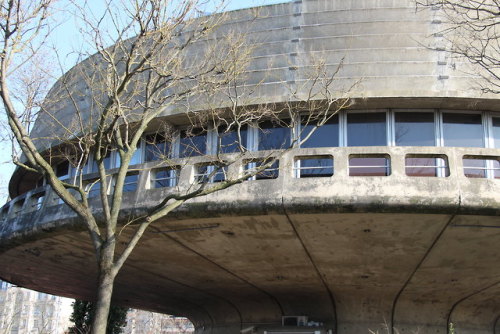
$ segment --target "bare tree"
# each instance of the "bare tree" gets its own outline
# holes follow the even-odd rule
[[[92,333],[105,333],[115,278],[148,226],[173,211],[188,200],[222,190],[269,171],[282,153],[309,137],[314,130],[329,120],[336,112],[350,104],[346,95],[350,88],[337,91],[335,76],[341,66],[334,66],[333,70],[322,61],[316,61],[309,67],[308,80],[289,89],[288,100],[279,104],[263,103],[253,97],[258,83],[250,88],[245,86],[253,50],[244,32],[230,31],[224,14],[199,16],[201,1],[193,0],[176,1],[158,0],[108,2],[103,15],[90,15],[88,6],[74,0],[73,7],[86,28],[83,33],[93,50],[83,62],[64,75],[45,97],[45,67],[38,64],[40,50],[51,31],[50,15],[54,5],[53,0],[33,1],[11,0],[1,2],[0,19],[2,47],[0,61],[0,93],[11,133],[22,155],[15,151],[14,162],[31,173],[40,175],[66,205],[76,213],[88,231],[95,251],[98,276],[95,300],[95,315],[92,327]],[[120,216],[124,194],[131,171],[129,167],[145,133],[153,133],[151,140],[162,166],[180,164],[163,148],[178,133],[168,121],[160,122],[160,117],[181,110],[184,123],[190,124],[183,132],[179,156],[187,158],[201,154],[209,157],[209,162],[190,186],[173,192],[147,211],[124,218]],[[308,133],[296,134],[277,149],[255,155],[247,149],[243,133],[250,126],[257,127],[264,121],[294,129],[297,122],[308,124]],[[38,68],[37,74],[20,83],[33,88],[15,96],[15,80],[26,67]],[[218,144],[210,151],[202,151],[195,139],[208,131],[217,131]],[[248,162],[249,168],[239,175],[226,175],[227,166],[243,159]],[[61,180],[56,164],[69,161],[73,171],[71,178]],[[116,156],[118,160],[112,175],[109,170],[110,155]],[[45,128],[43,136],[31,125],[37,115],[37,126]],[[132,231],[129,239],[119,232],[125,228]],[[95,177],[89,179],[86,174],[90,169]],[[92,198],[97,192],[100,198],[98,203]]]
[[[15,319],[21,315],[21,311],[19,308],[15,309],[15,301],[8,299],[8,294],[7,290],[3,290],[5,291],[0,291],[2,302],[2,313],[0,317],[0,334],[10,334],[15,323]]]
[[[445,26],[443,30],[438,32],[447,41],[446,50],[457,57],[466,59],[476,66],[473,69],[474,73],[480,75],[486,82],[480,85],[483,91],[497,94],[500,93],[500,0],[416,0],[417,7],[422,8],[429,8],[433,10],[438,10],[443,19]]]
[[[0,334],[8,334],[15,330],[20,332],[25,331],[35,332],[39,334],[44,334],[53,333],[57,326],[54,322],[56,312],[53,300],[49,301],[50,296],[46,295],[42,300],[35,298],[38,293],[18,287],[12,286],[0,291],[0,308],[1,312],[0,323]]]

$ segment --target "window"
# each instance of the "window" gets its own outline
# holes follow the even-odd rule
[[[85,189],[88,193],[88,198],[91,198],[100,196],[101,182],[97,180],[88,180]]]
[[[151,171],[151,188],[175,187],[178,183],[179,173],[180,168],[176,166],[174,167],[159,168]]]
[[[395,112],[395,142],[397,146],[435,146],[435,133],[434,114],[427,112]]]
[[[221,182],[226,180],[227,172],[227,166],[223,165],[213,164],[200,164],[196,166],[197,171],[195,175],[195,181],[198,183],[212,183]]]
[[[469,178],[500,178],[500,161],[495,157],[469,156],[463,156],[464,175]]]
[[[389,176],[391,172],[390,169],[390,158],[386,156],[382,155],[351,155],[349,159],[349,176]]]
[[[105,169],[107,170],[112,168],[112,153],[111,151],[107,151],[106,154],[103,159],[103,164]],[[98,172],[98,167],[95,158],[92,164],[92,168],[90,172],[93,173]]]
[[[492,119],[492,134],[495,148],[500,148],[500,118],[494,117]]]
[[[351,113],[347,114],[347,146],[383,146],[387,145],[386,122],[386,113],[376,112],[378,113]]]
[[[302,120],[301,136],[301,140],[306,139],[309,134],[311,134],[307,140],[299,146],[303,148],[328,147],[339,147],[339,128],[338,115],[334,115],[322,126],[318,127],[314,130],[315,122],[308,124],[306,119]]]
[[[45,179],[44,177],[40,177],[37,181],[37,182],[36,186],[39,187],[43,187],[45,184]]]
[[[259,124],[258,135],[258,150],[272,150],[288,148],[290,144],[290,128],[286,124],[282,123],[279,124],[271,121],[267,121]]]
[[[68,177],[69,173],[69,161],[62,161],[56,165],[55,170],[56,176],[60,179],[62,179]]]
[[[168,140],[165,136],[158,134],[152,134],[145,137],[145,161],[148,162],[150,161],[165,160],[169,158],[171,153],[171,140]]]
[[[279,176],[279,161],[272,158],[265,159],[257,159],[247,160],[245,166],[245,173],[253,173],[257,172],[257,174],[249,178],[249,180],[275,179]]]
[[[22,210],[25,201],[24,199],[20,199],[14,203],[13,211],[15,215],[19,214]]]
[[[443,113],[443,132],[444,146],[453,147],[484,147],[484,135],[481,117],[481,114],[470,114],[448,113]]]
[[[246,149],[247,143],[247,128],[246,126],[240,129],[239,128],[239,133],[236,131],[226,130],[226,127],[220,127],[217,129],[215,149],[215,153],[220,153],[222,154],[227,153],[231,153],[240,152],[240,146],[244,149]]]
[[[187,130],[181,131],[180,142],[180,148],[179,157],[183,158],[202,155],[207,152],[206,148],[207,136],[204,130],[198,129]]]
[[[405,159],[406,171],[406,175],[416,177],[448,177],[450,174],[449,170],[448,161],[446,157],[439,156],[433,155],[407,155]]]
[[[31,198],[32,208],[35,210],[40,210],[42,206],[45,196],[45,192],[41,192],[34,194]]]
[[[2,208],[1,212],[1,216],[2,220],[6,220],[8,218],[9,206],[10,205],[6,205]]]
[[[333,175],[334,171],[334,164],[332,156],[327,155],[325,156],[316,156],[296,157],[295,164],[295,171],[294,175],[298,178],[315,177],[329,177]]]
[[[143,153],[142,144],[143,146],[142,141],[138,141],[136,149],[132,155],[129,165],[133,165],[140,164],[143,162],[142,159],[142,151]],[[118,166],[120,165],[119,158],[119,154],[116,154],[117,158],[116,160],[117,160],[116,166]]]
[[[136,191],[138,187],[139,173],[137,172],[129,172],[125,177],[123,187],[123,192],[134,192]]]

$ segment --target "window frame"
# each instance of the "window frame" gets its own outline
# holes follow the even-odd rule
[[[218,162],[205,162],[203,163],[195,164],[194,182],[198,184],[209,183],[217,183],[226,181],[228,178],[228,163]],[[200,168],[206,168],[205,172],[200,172]],[[222,174],[222,180],[217,178]]]
[[[367,146],[353,146],[349,145],[348,140],[348,114],[369,114],[384,113],[385,119],[384,123],[385,125],[385,145],[372,145],[375,146],[385,146],[389,147],[392,140],[390,137],[392,135],[389,130],[391,128],[390,121],[390,117],[389,113],[390,109],[384,108],[379,109],[368,109],[360,110],[362,109],[349,110],[345,110],[341,111],[343,115],[342,120],[343,124],[342,131],[339,125],[339,132],[341,131],[345,132],[341,136],[344,142],[340,143],[339,141],[339,147],[369,147]],[[340,122],[340,116],[339,118],[339,124]]]
[[[150,189],[154,189],[169,188],[178,186],[179,182],[180,174],[180,166],[165,166],[163,167],[152,168],[149,172],[149,183]],[[162,178],[157,178],[155,174],[162,171],[168,171],[169,176]],[[155,183],[159,181],[167,181],[169,185],[162,187],[157,187]],[[173,171],[174,176],[171,175]]]
[[[327,154],[322,154],[318,155],[305,156],[303,155],[295,156],[294,159],[293,172],[294,178],[319,178],[332,177],[335,173],[335,160],[333,155]],[[302,167],[301,162],[305,160],[330,160],[332,165],[324,166],[314,166]],[[312,173],[310,174],[302,175],[301,170],[320,170],[322,169],[331,169],[331,173],[320,174],[316,174]]]
[[[136,192],[139,188],[140,176],[140,172],[137,170],[129,170],[126,174],[125,176],[123,185],[122,190],[123,193],[127,193]],[[127,177],[131,177],[129,176],[137,176],[137,177],[136,181],[128,182],[127,181]],[[135,184],[135,188],[131,190],[126,190],[126,187],[133,184]],[[113,184],[114,182],[116,175],[113,178]]]
[[[348,159],[348,177],[388,177],[392,175],[392,167],[391,156],[387,154],[374,154],[370,153],[366,154],[361,154],[355,153],[357,154],[349,154]],[[351,159],[385,159],[386,164],[382,165],[369,165],[351,166]],[[356,175],[352,173],[352,169],[357,170],[369,169],[370,168],[378,168],[385,169],[385,175]]]
[[[266,164],[270,160],[274,160],[273,164],[267,168],[262,170],[261,172],[255,175],[251,176],[246,180],[250,181],[261,180],[265,180],[278,179],[280,175],[280,159],[273,157],[263,157],[261,158],[257,158],[245,159],[243,165],[244,173],[258,168],[257,163],[262,163]],[[272,173],[270,177],[268,177],[264,174],[259,174],[267,172],[276,173],[275,177]]]
[[[404,159],[405,163],[405,175],[409,177],[436,177],[445,178],[450,176],[451,172],[449,164],[449,160],[447,156],[442,154],[427,154],[423,153],[421,154],[405,154]],[[415,165],[417,166],[407,164],[407,159],[435,159],[434,165],[424,166],[426,165]],[[415,168],[420,168],[424,170],[429,170],[434,169],[436,175],[425,175],[409,174],[407,169],[413,169]]]

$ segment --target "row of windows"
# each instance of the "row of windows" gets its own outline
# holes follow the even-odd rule
[[[405,170],[407,176],[418,177],[448,177],[450,173],[447,157],[435,155],[408,155],[405,159]],[[349,157],[349,176],[389,176],[391,172],[390,158],[383,155],[355,156]],[[334,160],[331,155],[312,157],[296,157],[294,168],[294,178],[320,177],[329,177],[334,175]],[[471,156],[463,157],[464,175],[470,178],[500,178],[500,162],[495,159],[483,159]],[[150,188],[174,187],[178,185],[181,166],[171,166],[151,170],[150,177]],[[196,183],[215,183],[225,181],[227,177],[228,166],[209,164],[200,164],[195,166],[196,171],[194,178]],[[246,172],[251,172],[264,165],[268,164],[267,168],[250,178],[251,180],[274,179],[279,176],[279,160],[274,161],[263,159],[253,159],[245,163],[244,168]],[[126,175],[123,192],[135,192],[138,188],[139,172],[132,172]],[[99,196],[101,185],[98,181],[89,183],[89,197]]]
[[[428,155],[410,155],[405,158],[406,175],[416,177],[448,177],[450,173],[446,156]],[[391,172],[390,158],[384,155],[354,156],[349,157],[349,176],[389,176]],[[295,178],[322,177],[329,177],[334,175],[334,160],[332,155],[312,157],[296,157],[293,169]],[[464,176],[472,178],[500,178],[500,162],[495,159],[479,159],[475,157],[465,156],[463,160],[464,168]],[[194,182],[199,183],[215,183],[227,180],[228,166],[217,164],[202,163],[195,165]],[[178,185],[181,166],[171,166],[152,169],[150,175],[150,188],[174,187]],[[279,174],[279,160],[253,159],[247,161],[244,165],[245,172],[251,173],[267,164],[268,166],[249,180],[276,179]],[[129,172],[125,178],[123,192],[134,192],[138,190],[139,172]],[[90,198],[100,196],[101,182],[97,180],[88,180],[86,189]],[[44,193],[39,193],[33,203],[39,209],[39,204],[43,199]],[[17,210],[20,210],[24,202],[18,201]]]
[[[459,147],[495,147],[500,148],[500,117],[487,113],[463,113],[442,111],[424,110],[416,112],[406,111],[391,111],[370,112],[355,112],[341,113],[314,133],[309,140],[304,143],[301,147],[354,146],[436,146]]]
[[[447,157],[443,155],[421,154],[413,154],[405,156],[405,171],[407,176],[416,177],[450,177],[450,170]],[[370,155],[351,155],[348,161],[349,176],[389,176],[391,172],[391,166],[390,157],[378,154]],[[334,158],[330,155],[322,155],[318,156],[296,156],[293,169],[295,178],[324,177],[330,177],[334,175]],[[469,178],[500,178],[500,161],[496,159],[473,156],[463,156],[463,167],[464,175]],[[152,169],[150,173],[150,188],[174,187],[178,185],[181,166],[171,166]],[[223,165],[207,164],[197,164],[195,170],[194,181],[198,183],[215,183],[225,181],[227,176],[228,167]],[[244,166],[245,171],[250,173],[260,167],[267,165],[264,169],[248,180],[276,179],[279,174],[279,160],[259,159],[253,159],[246,162]],[[138,188],[139,172],[131,172],[126,176],[124,188],[124,192],[135,192]],[[96,189],[90,190],[89,197],[99,196],[100,182],[91,183]]]
[[[450,177],[450,168],[447,156],[443,154],[407,154],[404,158],[406,176],[414,177]],[[391,176],[391,156],[384,154],[351,154],[348,158],[348,175],[353,177],[366,176]],[[332,177],[335,172],[335,161],[333,155],[298,156],[294,157],[293,172],[293,178]],[[495,157],[465,155],[462,159],[464,175],[469,178],[500,178],[500,157]],[[178,186],[181,167],[182,166],[174,166],[154,168],[148,171],[149,183],[144,186],[151,189],[157,188],[174,187]],[[227,179],[228,166],[211,163],[195,164],[194,183],[212,183],[221,182]],[[276,179],[280,174],[280,160],[251,159],[244,161],[243,169],[250,173],[257,168],[264,166],[265,168],[248,180]],[[25,205],[26,198],[21,198],[14,201],[12,205],[3,206],[1,214],[2,219],[17,216],[22,210],[26,210]],[[136,192],[139,188],[139,171],[130,171],[125,178],[124,192]],[[28,197],[29,211],[35,211],[40,209],[46,198],[44,191],[40,191]],[[101,183],[97,180],[88,180],[86,189],[90,198],[100,196]],[[104,192],[109,193],[113,185],[113,177],[107,186]],[[2,288],[5,286],[3,281]]]
[[[431,146],[500,148],[500,115],[485,112],[481,113],[473,113],[432,110],[410,111],[383,110],[368,112],[359,112],[355,111],[341,112],[313,131],[315,125],[302,122],[290,122],[282,121],[278,124],[274,122],[264,122],[255,127],[249,126],[242,129],[237,133],[233,131],[225,131],[221,128],[208,131],[180,131],[174,135],[151,134],[144,137],[132,159],[131,165],[170,158],[182,158],[206,154],[231,153],[246,150],[254,151],[279,149],[290,146],[293,140],[297,146],[306,148],[350,146]],[[119,156],[110,151],[103,161],[106,169],[117,167],[119,163]],[[73,172],[66,161],[55,167],[58,177],[66,177]],[[97,165],[90,160],[83,173],[97,172]]]

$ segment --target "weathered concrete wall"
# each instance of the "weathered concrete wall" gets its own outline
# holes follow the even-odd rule
[[[310,81],[314,65],[322,61],[332,73],[344,58],[344,63],[337,77],[334,88],[340,96],[355,82],[360,82],[349,94],[351,98],[360,100],[364,107],[437,107],[446,108],[458,105],[462,108],[475,109],[499,110],[495,95],[486,95],[470,87],[475,79],[468,72],[467,65],[451,58],[445,51],[436,51],[429,48],[444,47],[444,39],[434,34],[444,29],[439,10],[416,10],[413,0],[304,0],[269,6],[232,12],[215,33],[215,38],[224,38],[232,31],[243,31],[253,50],[244,85],[253,94],[247,103],[280,102],[290,100],[290,92]],[[78,131],[73,101],[56,97],[58,89],[54,89],[47,99],[52,116],[41,115],[35,124],[32,135],[41,139],[37,143],[43,149],[69,136],[58,123],[54,122],[53,117],[73,131]],[[96,120],[99,110],[93,101],[96,89],[89,88],[82,78],[82,71],[99,66],[94,63],[95,59],[91,58],[71,70],[65,78],[69,83],[71,89],[77,92],[76,101],[85,121]],[[166,115],[183,114],[186,108],[171,106],[164,111]],[[382,98],[396,98],[405,100],[404,105],[399,102],[390,104],[377,102]],[[201,49],[207,41],[199,41]],[[191,50],[196,54],[196,43]],[[221,106],[229,101],[218,101]]]

